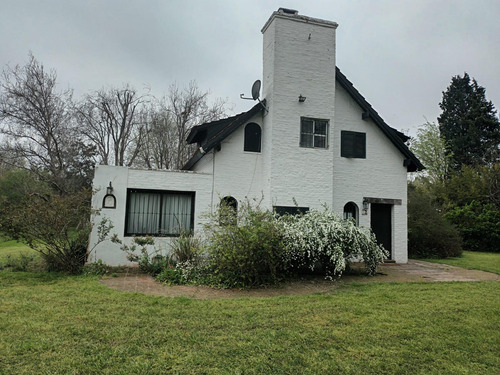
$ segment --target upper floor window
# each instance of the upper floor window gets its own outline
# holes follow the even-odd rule
[[[352,158],[366,158],[366,133],[357,132],[349,131],[341,131],[341,157]]]
[[[177,236],[184,232],[192,231],[194,227],[194,206],[195,192],[189,192],[167,191],[151,190],[128,189],[127,194],[126,223],[125,236],[135,235],[142,236],[146,235],[157,236]]]
[[[328,127],[329,123],[328,120],[324,120],[307,118],[301,118],[300,147],[317,148],[328,148]]]
[[[250,123],[245,126],[244,139],[244,151],[255,152],[261,152],[261,128],[258,124],[254,123]]]

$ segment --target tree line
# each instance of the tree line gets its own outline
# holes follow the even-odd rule
[[[142,93],[130,86],[101,88],[75,99],[72,90],[59,90],[56,70],[47,70],[31,53],[26,65],[4,66],[0,80],[0,238],[11,238],[24,242],[40,254],[47,270],[81,273],[89,253],[89,235],[94,225],[101,240],[105,238],[114,225],[105,219],[98,222],[90,204],[93,169],[96,164],[158,169],[180,169],[194,151],[185,141],[190,129],[197,124],[215,120],[225,116],[229,105],[223,100],[210,101],[209,91],[203,91],[193,81],[184,89],[173,83],[164,95],[158,98],[147,92]]]
[[[226,115],[228,108],[227,102],[220,99],[210,102],[209,91],[202,91],[194,81],[184,88],[172,83],[165,95],[158,98],[149,93],[142,93],[129,85],[118,88],[101,88],[75,100],[71,90],[58,90],[56,71],[46,69],[31,53],[25,66],[5,67],[0,80],[0,161],[4,169],[13,167],[27,170],[60,194],[68,194],[90,186],[93,166],[97,164],[163,169],[180,169],[192,154],[194,148],[184,142],[191,127],[201,123],[218,119]]]
[[[485,88],[479,85],[475,79],[464,73],[453,77],[449,86],[443,93],[442,100],[439,105],[442,111],[436,123],[426,123],[418,130],[416,139],[410,144],[412,149],[426,167],[409,185],[409,249],[412,256],[441,257],[460,255],[462,249],[476,251],[491,251],[500,252],[500,122],[493,103],[486,98]]]

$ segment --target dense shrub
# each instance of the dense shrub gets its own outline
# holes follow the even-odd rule
[[[408,191],[408,252],[410,257],[418,257],[443,258],[455,256],[460,256],[462,251],[460,235],[456,228],[445,219],[441,213],[439,208],[432,202],[430,195],[420,188],[410,185]]]
[[[281,279],[283,272],[283,266],[282,259],[284,248],[279,224],[271,211],[261,209],[255,202],[246,201],[241,203],[236,214],[236,220],[219,221],[221,217],[230,217],[235,212],[222,212],[233,208],[222,205],[214,214],[210,215],[204,229],[206,240],[206,248],[209,259],[209,267],[212,272],[214,282],[227,287],[245,287],[275,283]]]
[[[138,263],[141,270],[156,276],[156,280],[169,284],[203,284],[224,287],[250,287],[276,283],[292,272],[299,272],[305,267],[315,271],[319,267],[327,277],[340,276],[350,261],[364,260],[367,273],[373,275],[378,264],[382,262],[387,254],[376,242],[374,235],[367,229],[356,227],[353,222],[341,220],[330,211],[312,211],[302,216],[286,216],[279,218],[271,211],[261,209],[258,203],[250,201],[240,202],[238,212],[226,205],[221,205],[214,213],[209,214],[204,229],[203,241],[188,233],[184,233],[173,241],[169,255],[162,255],[156,250],[148,251],[148,246],[154,246],[154,240],[150,237],[136,237],[132,246],[122,245],[122,250],[126,251],[128,259]],[[232,218],[227,221],[220,218]]]
[[[7,213],[7,218],[1,219],[10,221],[10,225],[1,227],[6,234],[23,242],[33,249],[40,253],[49,270],[66,272],[72,274],[80,273],[88,257],[89,236],[92,224],[91,220],[90,191],[85,190],[69,195],[61,195],[48,192],[44,194],[35,193],[26,195],[20,200],[16,202],[15,207]],[[98,230],[100,240],[109,233],[110,223],[104,220],[99,223]]]
[[[455,207],[445,214],[446,218],[457,227],[462,237],[464,249],[472,251],[477,251],[500,252],[500,211],[492,204],[483,204],[474,200],[469,204],[459,207]]]
[[[382,262],[387,255],[384,249],[376,243],[375,237],[369,230],[355,226],[354,222],[342,220],[332,212],[326,209],[322,211],[313,210],[301,216],[286,216],[280,220],[283,224],[284,241],[286,248],[283,259],[287,268],[294,269],[305,267],[314,270],[321,266],[327,277],[340,276],[350,261],[363,260],[368,274],[373,275],[376,271],[377,265]]]

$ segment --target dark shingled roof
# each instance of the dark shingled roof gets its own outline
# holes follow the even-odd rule
[[[265,100],[261,103],[258,103],[248,111],[223,119],[199,125],[192,128],[187,138],[187,143],[198,143],[199,148],[183,167],[182,170],[189,170],[207,153],[220,143],[240,126],[244,124],[256,114],[264,110]],[[373,121],[406,158],[404,164],[409,172],[420,170],[425,168],[418,159],[408,148],[405,144],[409,137],[393,128],[388,125],[378,114],[341,71],[336,66],[336,80],[349,94],[363,110],[363,119],[371,118]]]

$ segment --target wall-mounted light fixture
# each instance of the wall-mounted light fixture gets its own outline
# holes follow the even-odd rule
[[[109,195],[112,195],[113,189],[111,181],[110,181],[109,185],[106,189],[106,193]]]
[[[362,213],[363,215],[367,215],[368,210],[369,206],[369,204],[368,200],[364,199],[362,203],[363,207]]]
[[[300,103],[306,102],[305,101],[306,99],[307,98],[301,95],[299,95],[299,99],[298,97]]]
[[[114,195],[112,194],[114,189],[113,190],[112,183],[110,182],[108,187],[106,189],[106,194],[103,199],[103,202],[102,207],[105,208],[116,208],[116,199]]]

